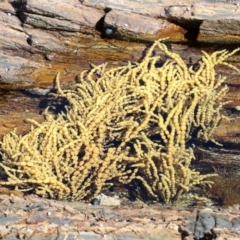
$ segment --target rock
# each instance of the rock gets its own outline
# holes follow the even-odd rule
[[[36,1],[30,0],[17,3],[13,1],[0,2],[0,19],[3,33],[0,37],[0,56],[4,56],[0,62],[0,73],[8,82],[7,86],[2,84],[2,88],[15,90],[25,88],[24,84],[18,82],[18,87],[13,86],[16,79],[13,75],[23,78],[27,75],[35,87],[47,87],[43,84],[51,84],[57,71],[63,71],[72,78],[81,70],[87,67],[86,56],[89,60],[93,59],[100,63],[105,60],[101,49],[107,50],[107,58],[111,57],[112,43],[106,46],[106,41],[99,38],[102,36],[133,41],[151,41],[163,37],[169,37],[169,42],[185,42],[195,40],[202,42],[217,42],[225,40],[238,41],[237,33],[239,17],[235,12],[239,10],[237,5],[231,3],[196,1],[186,0],[177,4],[173,1],[164,1],[150,0],[143,3],[128,1],[122,1],[118,3],[114,1],[95,1],[85,0],[81,1],[73,0],[69,1],[45,0],[40,4]],[[131,56],[123,57],[119,52],[118,59],[132,60]],[[4,75],[6,69],[10,69],[13,73],[10,77]],[[104,34],[109,30],[113,34]],[[96,53],[100,50],[100,54]]]
[[[13,2],[6,3],[0,2],[0,21],[2,33],[0,37],[0,74],[2,78],[0,82],[2,88],[10,90],[23,89],[30,86],[39,86],[39,79],[45,76],[38,76],[44,72],[40,71],[49,67],[54,68],[47,62],[54,61],[59,66],[58,60],[54,57],[56,53],[59,55],[66,54],[66,37],[61,37],[57,31],[62,31],[66,34],[70,32],[75,32],[94,35],[100,35],[95,30],[99,20],[104,16],[104,11],[84,6],[78,1],[74,0],[70,1],[56,1],[56,5],[51,1],[46,1],[39,4],[35,1],[24,2],[17,4]],[[54,77],[58,71],[55,70],[51,77],[52,82]],[[19,79],[18,86],[14,83]],[[76,54],[72,51],[73,58]],[[68,52],[72,52],[69,48]],[[22,81],[25,77],[26,81]],[[66,65],[70,64],[65,62]],[[31,84],[28,83],[30,80]]]
[[[19,219],[19,217],[17,216],[5,216],[5,214],[0,214],[0,225],[7,225],[5,226],[10,225],[17,223],[18,223]]]
[[[220,46],[214,47],[210,45],[197,45],[190,46],[172,42],[189,42],[197,40],[197,44],[203,41],[211,42],[215,37],[216,43],[228,38],[237,40],[238,15],[232,13],[238,5],[226,2],[185,1],[177,4],[173,1],[160,1],[150,0],[143,3],[130,1],[93,1],[88,0],[80,1],[75,0],[67,1],[46,0],[40,4],[36,1],[27,1],[27,4],[10,4],[11,1],[0,2],[0,19],[3,33],[0,37],[0,90],[2,94],[0,118],[0,136],[17,127],[19,133],[23,134],[31,127],[24,122],[24,118],[33,118],[42,122],[43,116],[38,115],[54,100],[47,94],[54,90],[54,79],[57,73],[61,71],[61,86],[71,88],[77,75],[81,70],[90,68],[89,62],[99,64],[108,61],[110,67],[125,65],[130,61],[134,62],[140,59],[148,47],[146,43],[160,37],[169,36],[168,44],[172,50],[180,54],[188,64],[196,64],[200,57],[200,49],[209,52],[224,48]],[[231,87],[225,100],[234,100],[224,109],[233,119],[229,122],[223,120],[213,139],[224,144],[234,144],[238,149],[239,137],[239,129],[238,112],[233,109],[240,105],[239,97],[239,74],[221,65],[218,69],[219,75],[228,75],[226,83]],[[234,166],[238,168],[238,155],[222,153],[211,149],[209,158],[203,157],[204,161],[210,161],[214,166],[218,164]],[[240,58],[237,54],[229,59],[239,67]],[[105,30],[110,30],[110,37],[103,39]],[[74,14],[65,14],[71,10]],[[227,16],[229,10],[232,17]],[[157,50],[155,54],[162,54]],[[20,90],[24,92],[13,92]]]
[[[240,223],[240,215],[236,217],[234,217],[228,212],[220,211],[222,210],[218,211],[211,209],[204,209],[199,212],[195,226],[194,235],[196,239],[202,238],[206,234],[214,235],[215,234],[218,236],[223,233],[226,233],[235,232],[236,235],[239,230],[238,226],[236,222]]]
[[[1,11],[1,7],[0,9],[1,25],[0,45],[0,49],[19,50],[23,48],[25,46],[27,46],[26,38],[26,34],[25,34],[21,25],[21,22],[16,15],[10,14],[10,16],[7,12]],[[1,6],[4,3],[0,3],[0,8]]]
[[[155,19],[149,16],[142,16],[139,14],[133,13],[129,14],[129,13],[118,10],[112,10],[108,13],[107,13],[104,19],[104,29],[112,29],[112,34],[105,34],[106,37],[123,39],[126,40],[134,40],[138,39],[141,41],[153,41],[157,39],[162,38],[168,37],[170,41],[185,41],[184,35],[186,32],[186,30],[167,21],[163,19]],[[136,38],[136,33],[138,33]]]
[[[173,207],[164,207],[159,204],[151,205],[146,205],[142,208],[138,208],[138,204],[124,205],[114,208],[103,206],[90,206],[84,203],[74,202],[69,203],[65,202],[58,202],[50,200],[43,200],[33,195],[27,196],[22,200],[11,202],[8,196],[0,195],[1,202],[8,202],[8,205],[1,203],[0,210],[0,230],[3,238],[7,240],[21,236],[24,237],[28,236],[35,239],[45,239],[47,236],[53,238],[65,238],[98,239],[148,239],[152,240],[163,239],[190,239],[204,237],[214,237],[221,240],[223,236],[229,239],[240,234],[239,229],[240,216],[237,208],[221,209],[210,208],[206,209],[192,209],[191,211],[183,210]],[[41,208],[25,208],[25,206],[38,206],[40,202]],[[4,212],[11,207],[7,217]]]
[[[100,1],[88,0],[81,0],[82,4],[86,6],[90,6],[95,8],[105,10],[107,13],[111,10],[119,10],[126,13],[135,13],[140,15],[140,16],[144,15],[152,17],[157,18],[165,11],[165,6],[166,6],[162,1],[152,0],[147,0],[139,2],[135,1],[124,0],[116,2],[117,1],[111,0],[104,0]]]
[[[98,205],[101,204],[99,205],[106,206],[119,206],[121,201],[120,200],[117,196],[112,196],[114,197],[108,196],[106,196],[106,195],[102,193],[100,194],[95,198],[99,200],[99,204],[94,204],[97,205]]]
[[[55,1],[45,0],[41,1],[41,4],[33,0],[28,0],[27,3],[26,8],[23,13],[25,17],[23,24],[25,25],[29,25],[36,28],[52,30],[58,31],[60,30],[64,31],[79,32],[86,34],[94,34],[94,29],[97,23],[104,15],[104,11],[85,6],[82,5],[78,0],[60,1]]]
[[[8,68],[6,71],[6,73],[1,73],[0,78],[0,89],[7,90],[24,90],[30,87],[34,86],[35,82],[33,78],[26,76],[28,75],[22,76],[24,75],[16,75],[16,73],[14,70],[14,68]],[[9,64],[8,67],[10,66]]]
[[[48,211],[34,211],[34,212],[30,214],[30,215],[26,221],[27,224],[36,224],[45,222],[45,223],[49,220],[47,219],[48,217]]]

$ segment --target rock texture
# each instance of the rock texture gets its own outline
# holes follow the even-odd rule
[[[142,203],[128,203],[117,207],[103,206],[94,206],[79,202],[59,202],[43,199],[33,195],[23,197],[11,194],[11,196],[1,195],[0,198],[1,203],[0,210],[0,236],[4,239],[80,239],[106,239],[111,240],[118,239],[135,240],[146,239],[153,240],[162,239],[166,240],[197,239],[201,239],[208,236],[208,238],[237,240],[240,233],[240,210],[239,205],[223,210],[213,209],[182,209],[174,207],[170,210],[164,207],[159,204],[149,205]]]
[[[106,60],[137,60],[131,53],[136,50],[125,42],[116,42],[113,38],[127,41],[140,42],[152,41],[159,38],[168,37],[170,42],[189,42],[193,41],[215,43],[239,43],[240,39],[238,34],[239,14],[239,2],[217,1],[194,1],[186,0],[182,2],[150,0],[146,1],[121,1],[71,0],[67,1],[47,0],[39,2],[32,0],[15,1],[9,0],[0,2],[0,22],[1,26],[0,45],[0,77],[1,88],[8,89],[21,89],[34,86],[43,87],[49,84],[53,79],[57,71],[62,71],[67,75],[73,76],[78,72],[88,66],[86,59],[100,63]],[[145,46],[140,44],[134,45],[142,49],[138,52],[140,57]],[[100,38],[103,37],[109,38],[108,40]]]
[[[42,116],[38,114],[54,100],[47,93],[54,91],[54,79],[57,73],[61,71],[61,83],[63,87],[71,87],[80,71],[89,68],[89,63],[100,64],[107,61],[109,67],[123,65],[130,61],[139,61],[151,42],[159,38],[168,37],[169,46],[183,57],[186,63],[193,64],[197,62],[201,55],[201,49],[210,52],[226,48],[230,50],[236,47],[240,42],[239,26],[240,22],[240,1],[210,0],[201,1],[193,0],[174,1],[170,0],[148,0],[144,1],[126,0],[117,1],[113,0],[6,0],[0,2],[0,136],[17,127],[19,133],[24,133],[30,128],[23,120],[31,117],[41,122]],[[40,199],[35,196],[22,197],[18,196],[6,196],[0,195],[0,232],[3,239],[53,239],[144,239],[200,239],[204,236],[219,239],[239,239],[239,206],[223,210],[212,209],[168,210],[159,205],[123,206],[115,209],[107,207],[91,206],[81,203],[61,203]],[[222,121],[215,135],[215,139],[223,144],[222,148],[202,146],[197,155],[198,159],[203,162],[195,168],[224,167],[230,169],[240,170],[239,148],[240,140],[239,134],[240,124],[239,116],[240,102],[239,74],[221,65],[218,69],[218,74],[227,76],[227,84],[230,90],[225,99],[233,101],[225,107],[224,113],[232,119]],[[240,53],[228,59],[236,66],[240,68]],[[201,143],[194,143],[198,148]]]

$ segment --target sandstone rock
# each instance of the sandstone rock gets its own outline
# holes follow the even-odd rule
[[[130,14],[126,12],[115,10],[113,10],[106,14],[104,21],[104,36],[112,38],[118,38],[128,40],[134,40],[136,39],[148,41],[152,40],[153,41],[160,38],[169,37],[169,40],[174,41],[185,41],[184,36],[186,30],[167,21],[163,19],[155,19],[149,16],[141,16],[140,14],[132,13]],[[107,34],[108,29],[112,29],[112,34]]]
[[[89,7],[83,6],[80,2],[76,0],[62,1],[57,1],[43,0],[40,5],[37,1],[31,0],[27,0],[26,10],[24,10],[25,17],[24,24],[28,24],[36,28],[46,29],[60,31],[58,30],[68,31],[79,32],[87,34],[93,34],[97,23],[104,15],[104,11],[103,11]]]
[[[0,73],[8,82],[7,89],[21,89],[27,87],[20,81],[17,86],[11,86],[11,81],[16,82],[16,76],[23,78],[27,75],[35,87],[47,82],[52,81],[57,72],[64,70],[73,77],[76,72],[76,57],[83,57],[89,50],[85,44],[89,43],[94,44],[95,40],[90,37],[93,36],[98,38],[98,48],[105,49],[104,42],[98,37],[106,35],[105,32],[109,27],[114,32],[110,38],[116,38],[134,41],[151,41],[163,37],[169,37],[170,41],[184,42],[198,38],[198,41],[209,42],[224,40],[238,41],[237,31],[238,21],[238,14],[235,14],[238,5],[226,2],[216,2],[194,1],[186,0],[177,4],[173,1],[162,1],[150,0],[142,2],[124,1],[101,1],[85,0],[81,1],[73,0],[69,1],[43,0],[40,5],[37,1],[31,0],[22,2],[6,1],[0,3],[1,29],[3,33],[0,37],[0,55],[4,57],[0,62]],[[88,59],[98,59],[100,55],[98,53],[97,57],[93,55],[88,55]],[[5,73],[6,69],[10,69],[13,74]],[[16,55],[22,59],[16,59]],[[108,46],[110,52],[112,48]],[[86,61],[83,61],[86,67]]]
[[[81,0],[82,4],[86,6],[90,6],[95,8],[102,9],[108,12],[110,10],[120,10],[126,13],[134,13],[142,15],[145,15],[156,18],[160,16],[160,14],[164,12],[164,4],[160,2],[162,1],[152,0],[147,0],[139,2],[140,1],[134,1],[124,0],[120,1],[108,0],[96,1],[98,0]]]

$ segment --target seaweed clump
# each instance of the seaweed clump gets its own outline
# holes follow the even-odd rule
[[[225,59],[237,52],[239,48],[230,53],[225,50],[216,52],[210,55],[204,52],[198,70],[188,67],[177,53],[169,51],[161,40],[154,43],[142,61],[137,64],[130,63],[126,66],[106,70],[106,64],[95,66],[89,71],[83,71],[80,75],[80,81],[73,90],[62,90],[59,83],[59,73],[56,80],[58,92],[55,97],[62,97],[68,100],[69,104],[64,112],[54,117],[46,109],[45,114],[46,119],[42,124],[29,119],[32,124],[31,131],[23,136],[18,136],[14,131],[4,136],[1,146],[3,160],[0,164],[7,176],[7,181],[0,181],[1,185],[13,186],[21,191],[28,191],[33,190],[39,195],[58,199],[77,200],[96,197],[105,187],[111,186],[116,181],[124,184],[128,184],[136,180],[141,182],[149,197],[168,203],[178,199],[196,185],[212,185],[211,179],[215,174],[203,175],[191,168],[190,164],[194,157],[193,148],[186,146],[194,130],[197,138],[206,141],[213,140],[212,135],[222,118],[221,108],[225,104],[222,100],[228,89],[224,84],[224,78],[217,78],[214,67],[219,64],[223,64],[235,69],[235,67],[225,62]],[[159,48],[168,58],[160,68],[156,67],[161,56],[151,56],[155,48]]]

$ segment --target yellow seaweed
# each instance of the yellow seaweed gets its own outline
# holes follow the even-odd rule
[[[168,50],[164,43],[160,40],[154,43],[143,60],[138,64],[129,64],[125,66],[106,70],[106,64],[95,66],[89,71],[83,71],[80,75],[80,81],[73,90],[61,90],[58,73],[57,78],[57,96],[66,98],[69,103],[65,112],[55,117],[46,110],[45,114],[46,120],[40,124],[30,119],[32,126],[31,131],[23,136],[17,136],[14,131],[4,136],[1,146],[3,160],[0,165],[8,177],[7,181],[0,181],[1,185],[13,186],[17,189],[23,191],[34,190],[36,194],[57,199],[78,200],[95,197],[107,186],[113,185],[116,180],[126,185],[136,179],[141,182],[150,196],[166,203],[178,199],[196,185],[212,185],[210,179],[214,174],[202,175],[198,172],[193,170],[190,165],[194,157],[193,149],[187,145],[193,131],[197,131],[197,138],[207,141],[212,140],[212,136],[223,116],[220,111],[224,104],[222,100],[228,90],[224,84],[224,78],[217,79],[214,67],[218,64],[224,64],[235,69],[235,67],[224,61],[240,49],[237,49],[230,53],[225,50],[216,52],[210,55],[204,52],[199,68],[195,71],[187,66],[179,55]],[[169,59],[160,67],[156,67],[156,63],[161,60],[159,56],[151,56],[155,48],[159,48]]]

